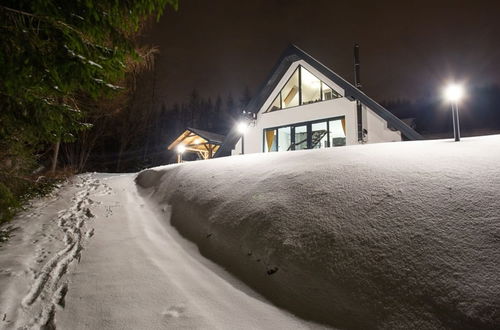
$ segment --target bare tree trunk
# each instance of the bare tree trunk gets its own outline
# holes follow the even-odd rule
[[[120,144],[119,152],[118,153],[118,157],[116,165],[116,172],[119,172],[121,168],[122,159],[123,153],[125,149],[125,143],[121,143],[123,144]]]
[[[52,165],[51,166],[51,173],[54,174],[57,166],[58,154],[59,156],[60,139],[55,143],[53,151]]]
[[[151,100],[150,102],[149,111],[147,114],[146,118],[146,123],[145,128],[146,126],[145,134],[146,132],[146,138],[143,156],[143,162],[145,161],[148,155],[151,134],[149,129],[148,129],[151,122],[154,122],[155,117],[154,114],[155,97],[156,77],[156,71],[153,71],[152,88]]]

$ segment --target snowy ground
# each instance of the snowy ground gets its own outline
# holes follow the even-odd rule
[[[195,246],[179,236],[169,224],[169,209],[160,210],[138,194],[133,174],[121,175],[87,174],[75,178],[51,196],[37,202],[2,231],[10,233],[10,239],[0,245],[0,329],[32,328],[87,329],[233,329],[322,328],[316,324],[300,320],[291,314],[275,307],[218,266],[200,256]]]
[[[376,144],[338,148],[240,156],[146,170],[139,175],[137,181],[159,205],[172,205],[171,223],[185,236],[197,243],[202,254],[222,265],[277,304],[305,317],[343,328],[360,329],[500,329],[500,135],[464,139],[459,143],[447,140]]]
[[[500,136],[463,139],[459,144],[447,140],[380,144],[307,151],[250,155],[161,167],[135,174],[87,174],[76,177],[49,197],[37,201],[9,225],[0,229],[9,239],[0,243],[0,328],[119,329],[282,329],[323,328],[319,324],[303,320],[280,308],[285,308],[304,318],[346,329],[499,329],[500,323]]]

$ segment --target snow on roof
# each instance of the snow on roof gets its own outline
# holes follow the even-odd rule
[[[224,266],[280,306],[290,309],[300,316],[343,328],[429,328],[493,328],[500,323],[500,179],[500,135],[468,138],[458,143],[446,140],[386,143],[280,153],[253,154],[157,168],[140,172],[136,181],[140,186],[154,188],[153,199],[172,206],[171,223],[184,235],[195,242],[203,254]]]

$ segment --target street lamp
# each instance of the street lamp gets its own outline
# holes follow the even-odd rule
[[[177,162],[180,163],[182,162],[182,155],[186,150],[186,149],[185,145],[181,144],[179,144],[176,149],[177,151]]]
[[[462,86],[458,84],[452,83],[446,87],[444,91],[444,95],[446,100],[451,103],[452,110],[453,126],[454,135],[455,141],[460,141],[460,130],[459,123],[458,106],[458,102],[462,99],[464,92]]]
[[[238,123],[237,128],[238,132],[241,134],[242,138],[241,143],[242,141],[241,148],[241,154],[244,154],[244,139],[245,133],[248,127],[248,123],[243,121],[242,121]]]

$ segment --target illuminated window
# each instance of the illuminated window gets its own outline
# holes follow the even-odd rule
[[[299,104],[299,70],[297,69],[292,75],[281,91],[282,104],[282,108],[286,108],[300,105]]]
[[[278,94],[277,96],[271,105],[268,111],[272,111],[276,110],[281,109],[281,94]]]
[[[277,146],[278,151],[286,151],[290,150],[291,144],[291,127],[289,126],[287,127],[283,127],[278,129],[278,148]]]
[[[346,145],[345,119],[340,119],[342,120],[335,120],[329,121],[329,138],[330,146],[334,147],[335,146],[342,146]]]
[[[302,125],[300,126],[295,126],[294,129],[294,140],[293,149],[291,150],[296,150],[307,149],[308,147],[308,130],[307,125]]]
[[[268,152],[277,151],[277,130],[275,129],[267,129],[263,132],[265,132],[264,137],[264,143],[265,141],[264,148],[264,152]]]
[[[346,128],[345,117],[339,117],[332,119],[327,119],[274,128],[264,129],[264,141],[263,152],[269,152],[295,150],[324,148],[340,146],[346,145]]]
[[[303,67],[299,66],[294,72],[268,109],[268,112],[286,108],[328,100],[341,97],[342,96]]]
[[[325,122],[313,123],[311,126],[311,146],[313,149],[316,148],[324,148],[328,147],[328,124],[325,120]]]
[[[301,72],[302,100],[302,104],[306,104],[321,101],[321,86],[322,82],[312,74],[308,71],[302,67],[300,67]]]

